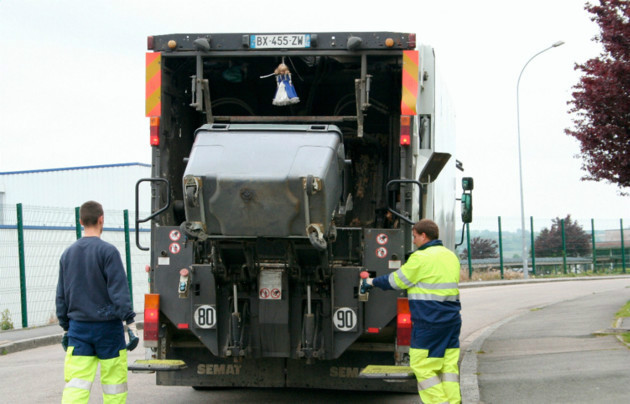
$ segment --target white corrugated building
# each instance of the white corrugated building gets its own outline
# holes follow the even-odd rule
[[[151,177],[151,165],[141,163],[124,163],[118,164],[73,167],[7,172],[0,172],[0,205],[14,205],[18,203],[34,206],[59,207],[76,207],[88,200],[95,200],[101,203],[106,210],[135,210],[135,184],[141,178]],[[148,187],[142,187],[141,190],[148,192]],[[142,206],[140,210],[147,210],[148,206]],[[143,197],[140,201],[149,201]]]

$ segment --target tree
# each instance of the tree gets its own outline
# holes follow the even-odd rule
[[[552,220],[552,229],[544,228],[536,238],[534,246],[536,256],[545,257],[555,257],[562,256],[563,247],[562,242],[562,219],[556,218]],[[578,223],[577,221],[572,220],[569,214],[564,220],[565,237],[565,241],[567,252],[567,256],[582,256],[587,255],[590,251],[590,240],[589,236]]]
[[[599,25],[601,33],[593,39],[601,43],[604,49],[598,58],[591,59],[582,64],[576,64],[575,69],[584,73],[574,88],[573,98],[570,102],[574,125],[574,129],[566,129],[566,134],[575,137],[580,143],[583,170],[587,172],[582,180],[605,181],[618,185],[621,194],[627,195],[625,188],[630,188],[630,3],[626,0],[600,0],[598,5],[587,3],[585,9],[592,14],[591,19]]]
[[[493,240],[479,237],[474,237],[471,241],[470,245],[471,251],[471,259],[494,258],[498,257],[497,248],[497,242]],[[468,250],[466,247],[461,254],[460,256],[463,260],[468,257]]]

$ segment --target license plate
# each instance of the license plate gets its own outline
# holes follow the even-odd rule
[[[276,35],[251,35],[250,40],[250,48],[260,49],[267,48],[310,48],[311,36],[310,34],[278,34]]]

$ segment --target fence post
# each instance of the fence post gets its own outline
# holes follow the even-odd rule
[[[561,227],[562,241],[562,245],[563,251],[562,249],[563,259],[563,272],[566,276],[567,272],[566,253],[566,244],[565,227],[565,223],[564,219],[561,219]]]
[[[535,244],[534,231],[533,216],[530,216],[530,226],[531,234],[530,232],[531,240],[531,244],[532,264],[532,268],[533,274],[535,277],[536,273],[535,252]]]
[[[126,261],[127,273],[127,277],[129,290],[131,298],[131,306],[133,311],[133,295],[132,278],[131,257],[130,242],[129,225],[129,221],[128,210],[124,210],[124,220],[125,242]]]
[[[469,223],[466,223],[467,244],[468,258],[469,278],[469,280],[472,280],[472,270],[471,253],[470,234],[469,227]]]
[[[501,216],[498,216],[498,223],[499,241],[499,245],[500,265],[500,271],[501,279],[504,279],[504,267],[503,254],[502,235]]]
[[[76,236],[77,240],[81,238],[82,236],[80,220],[80,209],[79,207],[75,207],[75,224]]]
[[[21,300],[22,328],[28,328],[27,299],[25,265],[23,220],[22,203],[16,204],[17,216],[18,248],[19,254],[20,288],[21,296]]]
[[[622,264],[622,273],[626,274],[626,266],[625,255],[624,238],[623,219],[620,219],[621,239],[621,244]]]
[[[594,220],[592,217],[591,221],[592,241],[592,245],[593,265],[593,272],[595,275],[596,271],[596,259],[597,255],[596,248],[595,233]]]

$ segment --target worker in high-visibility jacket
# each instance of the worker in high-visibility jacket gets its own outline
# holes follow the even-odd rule
[[[444,403],[457,404],[461,403],[458,362],[460,350],[459,339],[461,324],[459,291],[460,267],[459,260],[455,254],[444,246],[439,239],[439,230],[436,223],[427,219],[422,219],[413,226],[413,242],[418,248],[401,268],[392,273],[372,279],[366,279],[366,283],[386,290],[407,290],[412,321],[412,335],[410,351],[410,365],[416,376],[420,398],[422,403]]]
[[[88,201],[80,207],[80,221],[84,228],[84,236],[67,248],[61,256],[56,298],[56,310],[60,325],[66,331],[62,339],[62,345],[66,353],[64,369],[65,386],[61,403],[88,403],[92,385],[99,362],[101,366],[101,382],[103,393],[103,404],[125,403],[127,396],[127,350],[132,350],[139,344],[127,279],[118,250],[111,244],[101,240],[104,222],[103,208],[98,202]],[[127,323],[130,343],[126,344],[122,320]]]

